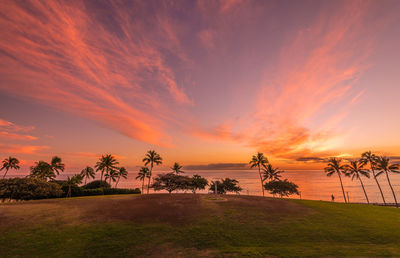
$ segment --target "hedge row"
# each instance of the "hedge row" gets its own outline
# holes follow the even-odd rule
[[[29,178],[12,178],[10,179],[0,179],[0,200],[12,199],[15,200],[27,200],[40,199],[64,197],[68,194],[68,185],[65,184],[65,181],[61,181],[47,182],[39,179]],[[110,188],[105,185],[105,188],[101,187],[92,189],[88,189],[96,185],[96,183],[89,186],[89,188],[76,186],[71,187],[72,196],[88,196],[101,195],[124,194],[140,194],[141,192],[138,188],[134,189],[130,189]]]

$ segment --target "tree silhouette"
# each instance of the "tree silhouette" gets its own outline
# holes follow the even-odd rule
[[[391,183],[389,176],[389,172],[394,173],[400,173],[400,171],[398,171],[399,167],[399,165],[397,164],[390,164],[389,159],[389,158],[382,156],[381,156],[377,158],[376,163],[376,169],[379,170],[379,171],[376,176],[378,176],[384,173],[386,174],[386,176],[387,180],[392,192],[396,205],[397,209],[399,207],[398,204],[396,196],[392,186]]]
[[[39,162],[35,162],[35,165],[30,167],[30,177],[36,178],[44,180],[51,180],[55,178],[57,176],[56,175],[53,169],[52,165],[44,161],[37,161]]]
[[[65,170],[65,164],[62,163],[62,159],[60,157],[56,156],[54,156],[53,158],[52,156],[51,164],[52,170],[56,173],[54,174],[58,175]]]
[[[117,181],[115,186],[116,188],[118,184],[121,177],[125,179],[127,179],[128,172],[125,167],[121,167],[117,172]]]
[[[95,177],[95,172],[93,168],[89,166],[88,166],[82,170],[81,173],[82,177],[85,179],[85,183],[84,183],[86,186],[86,182],[88,178],[90,178],[94,179]]]
[[[71,188],[72,186],[76,186],[82,183],[83,177],[83,175],[81,174],[77,174],[71,177],[67,176],[67,179],[65,183],[68,187],[68,191],[67,196],[70,197],[71,197],[72,193]]]
[[[345,196],[345,193],[342,181],[342,179],[341,174],[346,171],[344,170],[346,169],[344,165],[341,165],[341,159],[336,158],[332,158],[328,160],[330,161],[325,169],[327,176],[330,176],[334,174],[335,173],[338,175],[340,182],[342,190],[343,196],[345,203],[347,203],[347,200]]]
[[[386,203],[383,192],[378,181],[377,176],[375,172],[376,163],[377,159],[376,155],[371,152],[372,151],[368,151],[361,154],[361,161],[365,164],[370,164],[371,172],[372,170],[373,177],[378,187],[381,194],[382,199],[384,204],[386,205]]]
[[[182,169],[182,165],[181,167],[176,161],[173,166],[173,167],[170,168],[172,169],[174,173],[178,175],[179,173],[183,173],[185,172],[180,169]]]
[[[149,173],[147,190],[147,194],[149,193],[150,183],[150,182],[152,175],[152,170],[154,166],[154,165],[158,165],[162,164],[162,159],[160,155],[156,152],[154,150],[149,150],[146,154],[144,159],[143,157],[143,161],[146,166],[149,164],[150,164],[150,168]]]
[[[263,168],[263,181],[267,180],[271,181],[280,180],[281,176],[280,174],[284,172],[282,171],[277,168],[273,168],[271,164],[267,164],[265,168]]]
[[[268,163],[268,161],[267,157],[264,156],[263,153],[258,152],[257,155],[254,155],[249,163],[251,168],[256,167],[258,167],[258,170],[260,178],[261,185],[262,191],[263,197],[264,195],[264,191],[263,180],[264,182],[261,172],[261,167],[265,168]]]
[[[370,178],[369,171],[363,168],[365,164],[363,161],[351,161],[349,165],[345,165],[346,173],[350,176],[352,180],[357,179],[358,179],[362,187],[366,199],[368,204],[369,204],[369,200],[363,183],[361,176],[366,176],[364,177]]]
[[[100,181],[102,181],[104,172],[110,176],[111,171],[114,171],[118,169],[117,166],[119,163],[115,158],[115,157],[110,154],[105,154],[107,155],[102,155],[102,156],[99,161],[95,164],[96,171],[101,171],[101,177]]]
[[[20,163],[18,159],[10,156],[11,157],[6,158],[2,161],[2,165],[3,164],[0,170],[0,171],[4,169],[5,169],[5,174],[4,172],[3,179],[4,179],[9,169],[14,169],[16,170],[20,169],[19,163]]]
[[[144,187],[144,183],[146,176],[148,179],[149,175],[149,169],[146,167],[141,167],[141,169],[140,169],[136,178],[136,179],[140,179],[142,182],[142,193],[143,195]]]

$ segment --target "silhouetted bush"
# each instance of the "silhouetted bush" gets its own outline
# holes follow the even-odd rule
[[[13,178],[9,179],[0,179],[0,199],[28,200],[37,199],[54,198],[62,196],[63,193],[60,186],[56,183],[51,182],[47,182],[43,180],[32,178]]]
[[[94,189],[82,189],[82,196],[88,196],[103,195],[104,193],[104,192],[103,188],[98,188]]]
[[[88,189],[106,188],[111,188],[110,184],[109,184],[105,181],[96,180],[91,182],[90,182],[87,184],[83,186],[83,188]]]
[[[134,189],[130,189],[114,188],[104,188],[103,190],[105,195],[122,194],[140,194],[141,192],[139,188]]]

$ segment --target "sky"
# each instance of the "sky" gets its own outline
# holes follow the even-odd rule
[[[101,154],[112,153],[125,166],[132,168],[141,165],[146,150],[155,149],[164,159],[164,168],[176,162],[191,168],[242,168],[257,151],[263,152],[273,164],[284,169],[321,169],[329,157],[355,157],[368,150],[400,160],[400,50],[400,2],[395,0],[357,1],[256,1],[231,0],[227,1],[188,0],[174,1],[91,1],[19,1],[3,0],[0,4],[0,157],[15,156],[21,160],[24,172],[37,160],[49,160],[55,155],[62,157],[70,171],[95,164]]]

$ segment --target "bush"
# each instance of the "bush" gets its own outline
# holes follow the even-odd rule
[[[103,195],[104,193],[104,192],[103,188],[98,188],[94,189],[82,189],[82,196],[88,196]]]
[[[37,199],[54,198],[62,196],[63,193],[60,186],[56,183],[46,181],[33,178],[13,178],[9,179],[0,179],[0,199],[28,200]]]
[[[91,182],[90,182],[82,187],[86,189],[90,189],[107,188],[111,188],[110,184],[109,184],[105,181],[96,180]]]
[[[104,188],[103,190],[105,195],[122,194],[140,194],[141,192],[139,188],[134,189],[130,189],[114,188]]]

